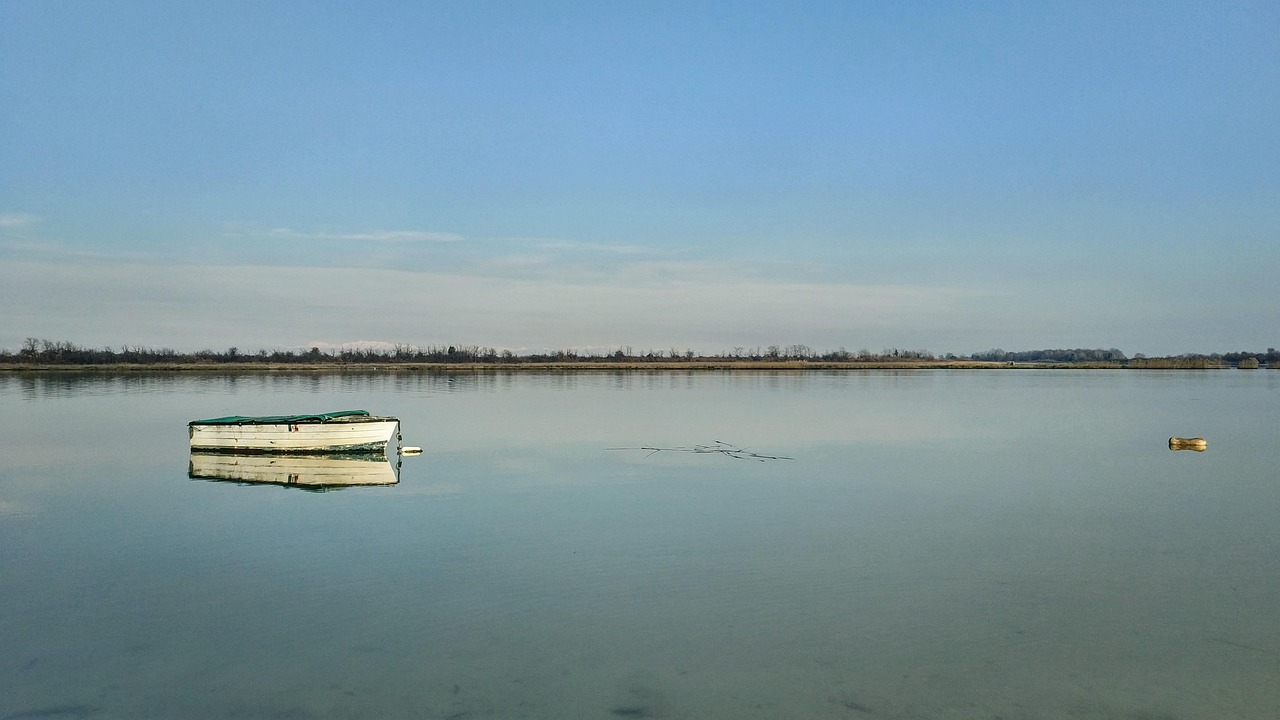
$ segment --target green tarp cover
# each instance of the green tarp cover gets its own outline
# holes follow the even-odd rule
[[[251,417],[247,416],[231,416],[211,419],[191,421],[189,425],[256,424],[287,424],[314,422],[323,422],[330,419],[349,416],[369,416],[369,412],[362,410],[346,410],[326,413],[302,415],[266,416]]]

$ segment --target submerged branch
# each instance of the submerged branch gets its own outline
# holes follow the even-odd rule
[[[795,460],[791,457],[759,454],[718,440],[711,445],[695,445],[691,447],[680,446],[674,447],[657,447],[651,446],[610,448],[606,450],[639,450],[648,451],[646,458],[660,452],[681,452],[699,454],[721,454],[737,459],[750,459],[762,462],[768,460]]]

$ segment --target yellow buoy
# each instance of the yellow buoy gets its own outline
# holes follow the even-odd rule
[[[1190,450],[1198,452],[1204,452],[1207,448],[1207,443],[1205,439],[1200,437],[1188,438],[1170,437],[1168,444],[1170,450]]]

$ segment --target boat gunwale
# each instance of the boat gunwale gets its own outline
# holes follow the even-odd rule
[[[231,416],[189,421],[188,426],[207,426],[211,427],[228,426],[254,426],[341,423],[358,423],[384,421],[394,421],[398,422],[398,418],[389,416],[375,416],[364,410],[347,410],[326,413],[266,416]]]

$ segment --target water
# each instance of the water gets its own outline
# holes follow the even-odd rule
[[[502,375],[447,377],[401,373],[361,376],[0,378],[0,719],[33,718],[978,718],[1271,719],[1280,709],[1280,372],[888,371],[851,373]],[[400,416],[406,444],[423,446],[423,456],[403,458],[398,484],[323,492],[189,478],[185,422],[204,417],[349,409]],[[612,448],[688,447],[717,441],[794,460],[735,459],[722,454]],[[1208,437],[1205,453],[1168,451],[1170,435]]]

